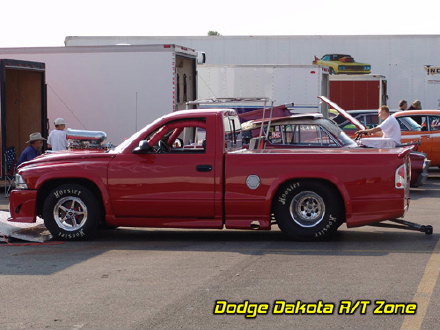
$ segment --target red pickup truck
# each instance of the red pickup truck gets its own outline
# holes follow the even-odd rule
[[[268,231],[275,222],[290,238],[302,240],[320,239],[332,235],[344,221],[349,228],[401,217],[408,207],[409,171],[409,149],[312,148],[296,149],[243,149],[241,145],[241,128],[239,119],[234,110],[221,109],[217,110],[193,110],[173,112],[153,122],[111,151],[106,152],[86,151],[45,154],[21,165],[16,176],[16,189],[12,191],[10,198],[11,222],[34,222],[37,216],[43,218],[46,226],[56,239],[86,239],[92,237],[100,225],[142,227],[260,229]]]

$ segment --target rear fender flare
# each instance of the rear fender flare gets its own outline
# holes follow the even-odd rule
[[[267,204],[266,214],[272,214],[273,201],[278,191],[283,184],[289,181],[300,180],[311,180],[324,181],[330,184],[336,188],[339,192],[342,198],[344,204],[345,214],[346,219],[350,219],[352,212],[352,208],[350,196],[344,184],[336,177],[328,173],[319,173],[306,172],[302,173],[295,173],[291,175],[285,175],[277,178],[277,180],[273,181],[268,191],[266,199],[266,206]]]

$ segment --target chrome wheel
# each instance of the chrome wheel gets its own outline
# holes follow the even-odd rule
[[[304,191],[297,194],[292,200],[289,208],[291,217],[299,226],[304,227],[313,227],[320,223],[323,219],[325,214],[325,205],[324,201],[321,196],[312,191]]]
[[[59,228],[68,231],[74,231],[80,229],[86,223],[88,214],[87,207],[83,201],[79,198],[71,196],[67,196],[59,200],[54,207],[53,212],[53,217]]]

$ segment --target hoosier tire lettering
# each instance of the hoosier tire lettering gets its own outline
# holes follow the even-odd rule
[[[92,238],[95,234],[102,216],[101,206],[93,192],[83,185],[73,184],[63,184],[53,189],[48,195],[44,201],[43,210],[43,217],[45,225],[54,237],[64,240],[80,240]]]
[[[80,190],[76,190],[67,189],[63,190],[57,190],[53,192],[55,198],[59,198],[64,195],[68,194],[69,195],[74,195],[78,196],[82,193],[81,192]]]
[[[296,240],[318,240],[330,237],[344,221],[343,202],[337,190],[328,184],[310,180],[299,180],[290,182],[281,187],[275,198],[273,210],[274,216],[280,229],[289,237]]]
[[[290,184],[288,187],[285,188],[283,193],[279,196],[278,201],[280,203],[283,205],[285,205],[286,201],[286,197],[287,197],[289,193],[300,186],[300,183],[298,182]]]

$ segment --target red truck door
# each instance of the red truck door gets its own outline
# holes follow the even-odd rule
[[[220,175],[221,169],[215,167],[214,132],[205,118],[169,122],[145,138],[153,148],[149,151],[144,153],[132,153],[119,155],[110,163],[108,176],[109,180],[109,190],[113,209],[116,217],[128,217],[145,218],[146,225],[168,225],[167,218],[174,218],[173,222],[175,226],[179,227],[179,220],[181,226],[186,227],[197,226],[198,221],[205,221],[202,226],[213,227],[222,227],[222,219],[214,220],[216,214],[215,210],[216,182],[216,175]],[[206,223],[206,218],[211,220]]]

